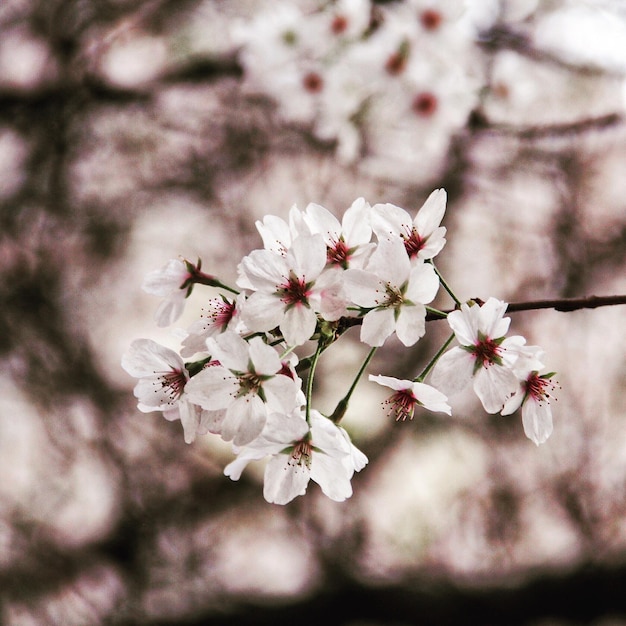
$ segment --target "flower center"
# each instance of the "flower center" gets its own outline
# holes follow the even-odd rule
[[[348,25],[348,21],[346,17],[342,15],[336,15],[333,20],[331,24],[331,31],[335,34],[340,34],[346,31]]]
[[[161,372],[155,384],[159,386],[159,384],[171,401],[177,400],[182,394],[187,381],[185,373],[181,370],[172,369],[170,372]],[[157,391],[155,388],[155,394]]]
[[[501,364],[500,349],[498,342],[488,337],[484,337],[473,346],[469,348],[470,352],[475,356],[477,367],[481,366],[486,367],[494,363]]]
[[[414,416],[415,405],[419,402],[407,388],[403,390],[399,390],[382,403],[389,406],[389,413],[394,415],[396,421],[409,419],[412,420]]]
[[[312,457],[312,446],[309,440],[299,442],[295,445],[290,458],[288,464],[292,466],[310,468]]]
[[[341,236],[337,241],[333,242],[333,245],[327,247],[327,263],[329,264],[341,266],[342,268],[347,269],[350,252],[350,250]]]
[[[256,394],[261,396],[262,386],[262,380],[255,372],[247,372],[238,376],[239,384],[239,389],[236,395],[239,397],[249,394]]]
[[[384,304],[385,307],[392,308],[398,308],[404,303],[404,299],[402,289],[388,283],[387,282],[386,289],[387,298]]]
[[[434,114],[438,107],[438,101],[436,96],[429,92],[423,92],[416,95],[413,100],[412,109],[416,114],[422,117],[428,117]]]
[[[548,392],[554,390],[556,386],[549,377],[545,377],[539,376],[538,372],[535,371],[530,374],[525,383],[525,390],[527,395],[537,402],[547,401],[550,396]]]
[[[437,11],[433,9],[427,9],[422,12],[419,17],[420,22],[425,29],[431,31],[436,30],[440,25],[443,19],[442,15]]]
[[[415,228],[413,228],[410,233],[402,233],[401,236],[404,242],[405,248],[410,258],[414,258],[418,255],[419,251],[423,248],[425,244],[425,240],[419,235]]]
[[[225,300],[214,299],[209,302],[205,313],[203,311],[203,316],[209,318],[209,324],[213,326],[217,326],[222,329],[225,329],[233,318],[236,312],[235,302],[229,302]]]
[[[302,278],[298,277],[292,272],[287,280],[277,291],[277,293],[280,298],[287,306],[289,308],[299,304],[308,305],[308,297],[310,294],[310,288],[312,283],[308,283]]]
[[[303,78],[302,82],[304,89],[310,93],[318,93],[322,90],[323,86],[323,80],[319,73],[315,72],[308,72]]]

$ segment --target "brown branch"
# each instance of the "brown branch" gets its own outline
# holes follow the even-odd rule
[[[554,309],[561,312],[570,312],[583,309],[592,309],[605,306],[610,306],[626,304],[626,295],[616,295],[612,296],[590,296],[582,298],[548,299],[513,303],[508,303],[507,312],[518,312],[545,309]],[[427,321],[442,319],[455,309],[442,311],[441,314],[433,312],[429,312],[426,317]],[[480,303],[480,299],[475,300]]]

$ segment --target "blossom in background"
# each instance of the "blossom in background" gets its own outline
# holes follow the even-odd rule
[[[324,494],[332,500],[342,501],[352,495],[351,479],[355,471],[360,471],[367,463],[367,457],[352,444],[346,431],[332,422],[317,411],[311,410],[309,426],[301,410],[291,414],[276,413],[269,416],[264,432],[249,445],[236,450],[237,458],[225,467],[224,474],[237,481],[248,462],[270,456],[264,475],[264,497],[269,503],[284,504],[305,493],[310,479],[319,484]]]
[[[426,201],[413,218],[406,210],[392,204],[376,204],[372,209],[372,222],[375,233],[380,238],[388,238],[401,237],[407,253],[411,259],[431,259],[441,251],[446,242],[445,236],[446,228],[440,225],[445,212],[447,196],[445,189],[437,189],[431,193]]]
[[[345,301],[343,297],[341,280],[336,272],[323,272],[327,261],[327,249],[322,235],[300,235],[294,239],[290,248],[283,257],[268,250],[255,250],[243,259],[240,265],[240,275],[237,284],[253,290],[246,300],[241,313],[241,319],[251,332],[266,332],[278,327],[289,346],[301,345],[310,339],[315,332],[318,312],[326,320],[332,321],[340,318],[345,311]]]
[[[539,354],[529,358],[523,355],[519,358],[515,366],[515,372],[518,376],[518,387],[511,397],[507,400],[501,412],[502,415],[510,415],[521,407],[523,428],[527,437],[537,445],[545,442],[551,435],[553,428],[552,412],[550,402],[551,394],[557,386],[552,379],[554,372],[539,374],[540,370],[534,368],[537,364],[536,360]]]
[[[347,295],[353,303],[368,310],[363,318],[360,339],[371,346],[381,346],[394,331],[401,342],[406,346],[414,345],[425,332],[425,304],[433,301],[439,286],[439,280],[432,266],[423,262],[412,264],[406,253],[402,240],[398,239],[381,240],[369,260],[364,270],[358,269],[349,269],[344,272],[344,284]]]
[[[295,380],[289,375],[282,375],[284,366],[276,350],[265,343],[261,337],[254,337],[247,341],[235,332],[228,331],[218,336],[207,340],[207,347],[212,357],[217,363],[204,369],[190,379],[186,387],[186,395],[192,402],[213,413],[212,432],[219,433],[225,441],[233,441],[235,445],[246,445],[260,434],[270,411],[291,411],[299,406],[301,401],[300,379]]]
[[[143,412],[162,411],[165,418],[172,421],[180,418],[184,431],[184,438],[187,443],[193,442],[198,434],[206,434],[208,430],[208,422],[209,416],[190,400],[186,392],[189,375],[184,363],[177,353],[149,339],[138,339],[133,341],[128,352],[122,357],[122,367],[132,376],[140,379],[134,389],[134,394],[138,401],[138,409]]]
[[[370,205],[361,197],[354,201],[344,214],[341,222],[329,211],[321,205],[311,203],[306,207],[303,218],[312,233],[318,233],[322,235],[327,247],[327,261],[329,265],[345,269],[352,265],[361,267],[375,246],[371,241],[372,231],[370,224]]]
[[[472,380],[473,388],[487,413],[497,413],[502,409],[506,401],[518,388],[518,379],[512,368],[521,353],[530,357],[534,352],[534,348],[524,348],[525,340],[522,336],[505,337],[511,320],[503,317],[508,304],[495,298],[490,298],[481,306],[464,303],[459,310],[451,312],[447,318],[448,322],[461,346],[452,348],[440,357],[433,371],[431,381],[433,385],[448,395],[461,391]],[[543,365],[535,358],[540,369]]]
[[[185,300],[188,294],[186,282],[192,276],[186,263],[179,259],[171,259],[166,265],[159,269],[150,272],[146,275],[142,284],[142,289],[149,294],[164,298],[160,304],[155,314],[155,319],[159,327],[164,327],[172,324],[182,315],[185,305]]]
[[[415,408],[421,407],[434,412],[441,412],[451,415],[451,409],[444,394],[428,384],[407,380],[402,380],[392,377],[377,375],[370,375],[368,380],[390,388],[396,392],[383,402],[389,407],[389,412],[395,416],[396,421],[400,420],[413,419]]]

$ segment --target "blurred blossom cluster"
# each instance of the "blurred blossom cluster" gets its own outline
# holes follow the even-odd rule
[[[478,28],[485,26],[477,17],[475,8],[462,0],[410,0],[377,5],[368,0],[339,0],[319,3],[319,8],[307,10],[292,3],[280,2],[249,20],[241,20],[234,26],[233,39],[239,48],[239,57],[245,69],[245,85],[252,91],[268,95],[278,103],[280,113],[286,121],[310,127],[317,139],[336,143],[336,154],[343,163],[358,163],[363,172],[374,176],[415,181],[420,179],[420,171],[433,169],[444,160],[452,137],[464,127],[486,83],[485,69],[486,59],[477,45]],[[535,4],[526,2],[510,13],[516,19],[526,16]],[[487,15],[496,15],[492,7],[487,6]]]

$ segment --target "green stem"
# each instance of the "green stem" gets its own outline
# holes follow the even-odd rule
[[[377,348],[373,347],[369,352],[353,381],[351,386],[344,398],[339,401],[334,411],[329,419],[335,423],[338,423],[344,416],[348,406],[349,401],[359,381],[368,365],[376,352]]]
[[[307,380],[306,393],[306,405],[305,414],[307,423],[310,423],[310,412],[312,400],[313,385],[316,366],[319,358],[323,350],[323,342],[319,341],[316,351],[312,358]]]
[[[454,293],[432,261],[430,261],[431,264],[440,281],[441,284],[454,301],[457,306],[460,306],[461,302]]]
[[[455,337],[455,333],[452,333],[424,369],[417,377],[412,380],[415,382],[422,382],[430,371],[434,366],[443,353],[448,347]]]
[[[424,306],[428,314],[428,320],[439,319],[443,319],[447,318],[448,314],[446,311],[442,311],[428,306]]]

